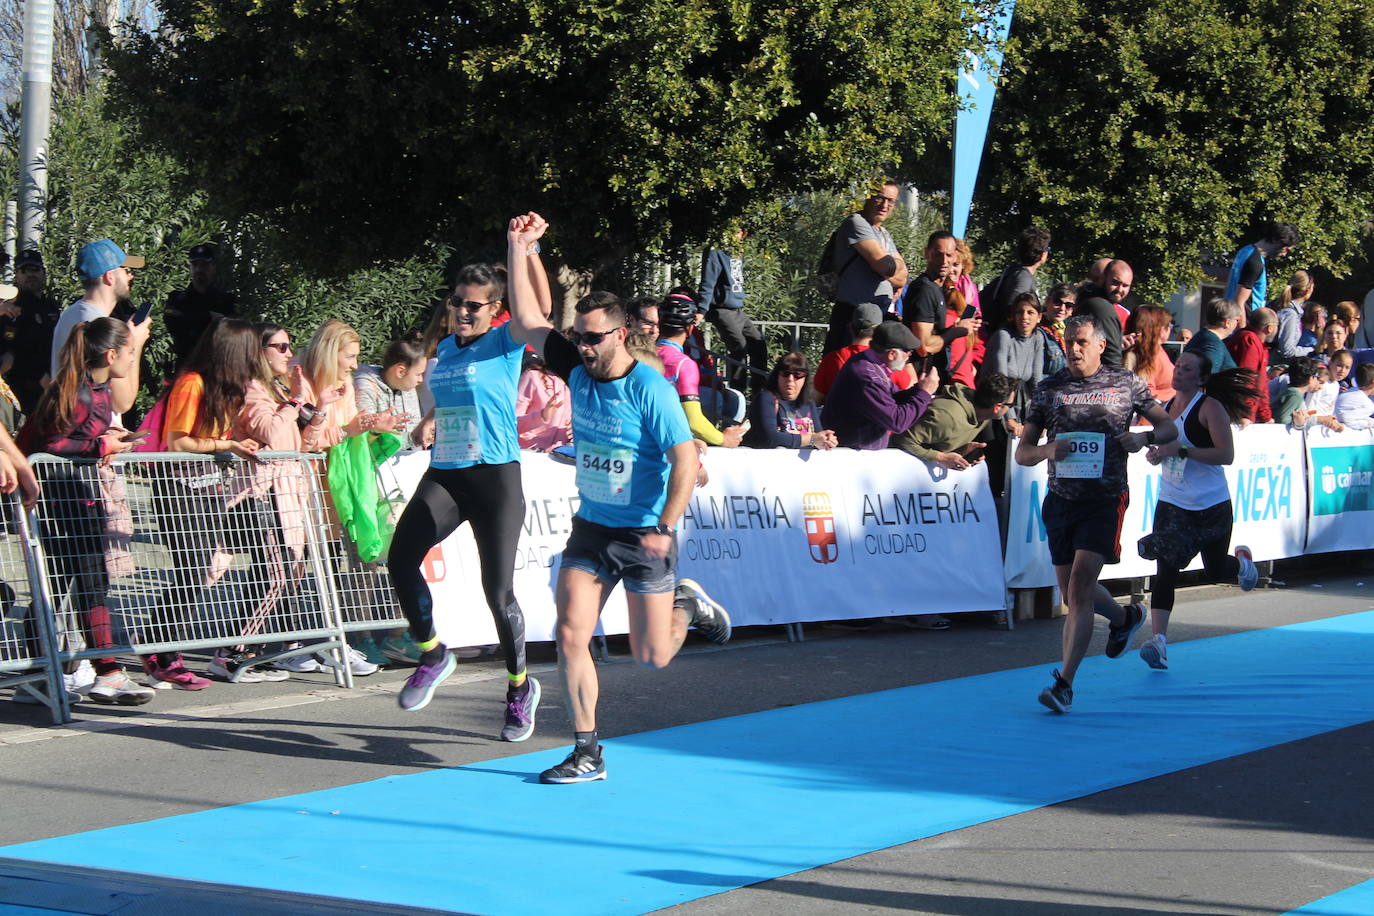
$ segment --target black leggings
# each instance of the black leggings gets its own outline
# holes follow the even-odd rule
[[[519,461],[500,465],[479,465],[458,469],[431,468],[425,473],[397,524],[387,562],[398,600],[416,640],[423,643],[436,637],[431,593],[421,569],[424,557],[432,547],[446,539],[465,521],[470,523],[480,559],[482,588],[493,617],[509,674],[519,674],[525,670],[525,629],[523,615],[513,591],[514,562],[525,511]]]
[[[1228,552],[1230,532],[1224,538],[1210,543],[1200,551],[1206,574],[1213,583],[1238,576],[1240,566],[1239,560]],[[1181,571],[1158,561],[1156,574],[1151,583],[1150,607],[1165,611],[1170,611],[1174,608],[1176,586]]]

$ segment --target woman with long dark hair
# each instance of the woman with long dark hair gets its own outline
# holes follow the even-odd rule
[[[749,407],[750,428],[744,438],[743,445],[756,448],[816,448],[826,450],[836,447],[837,441],[834,432],[821,428],[820,411],[815,403],[809,361],[803,353],[793,351],[782,356],[774,366],[765,384]]]
[[[25,450],[79,459],[107,459],[131,449],[137,437],[112,424],[114,414],[133,405],[115,403],[110,382],[131,374],[138,350],[130,344],[127,325],[108,317],[76,325],[60,351],[58,375],[44,392],[20,437]],[[43,510],[39,530],[51,576],[56,580],[55,594],[71,593],[88,647],[95,649],[113,648],[110,611],[106,603],[110,583],[103,550],[105,519],[103,494],[93,465],[53,464],[42,494]],[[153,690],[135,683],[113,655],[95,658],[96,681],[88,696],[103,704],[141,705],[153,699]]]
[[[1209,359],[1198,353],[1186,350],[1179,359],[1172,378],[1176,396],[1164,407],[1180,432],[1175,442],[1149,447],[1146,460],[1162,467],[1163,481],[1155,513],[1153,533],[1139,540],[1139,555],[1158,564],[1149,606],[1153,636],[1140,649],[1141,658],[1152,668],[1167,669],[1167,627],[1174,603],[1178,574],[1200,552],[1207,575],[1215,582],[1235,577],[1243,590],[1251,590],[1259,579],[1250,548],[1241,545],[1229,554],[1233,509],[1224,469],[1234,461],[1233,424],[1248,416],[1255,396],[1253,370],[1233,369],[1212,375]]]
[[[470,523],[479,554],[482,587],[505,658],[508,686],[501,740],[524,741],[533,733],[541,689],[537,680],[527,675],[524,618],[513,587],[514,560],[525,513],[515,403],[525,343],[512,335],[513,323],[493,328],[493,320],[503,309],[506,292],[505,271],[479,264],[463,267],[443,307],[449,312],[453,333],[439,342],[428,383],[436,405],[424,425],[434,427],[431,463],[397,524],[388,563],[396,594],[421,653],[418,667],[398,696],[400,707],[411,712],[428,705],[436,687],[452,674],[457,665],[450,649],[440,641],[433,617],[433,599],[421,567],[426,553],[465,523]],[[537,249],[526,256],[537,259]]]
[[[248,321],[225,318],[208,328],[191,351],[168,392],[163,427],[162,451],[193,454],[219,454],[254,461],[260,442],[232,428],[260,365],[260,337]],[[213,630],[200,621],[193,628],[189,616],[199,605],[200,591],[216,581],[215,554],[226,546],[229,526],[246,523],[231,516],[231,510],[246,511],[248,474],[228,474],[201,463],[161,465],[154,482],[159,504],[157,512],[171,556],[171,583],[164,592],[158,613],[186,613],[187,618],[173,623],[161,622],[165,642],[185,640],[190,630]],[[153,678],[180,689],[201,690],[210,682],[187,669],[180,653],[166,652],[144,657],[144,667]],[[285,679],[286,673],[274,669],[254,671],[245,656],[218,653],[211,663],[210,672],[235,683]]]

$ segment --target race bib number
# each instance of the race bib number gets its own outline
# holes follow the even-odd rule
[[[1102,476],[1106,449],[1105,434],[1092,432],[1073,432],[1057,435],[1056,441],[1069,441],[1069,453],[1055,462],[1055,473],[1058,478],[1097,478]]]
[[[435,444],[432,459],[441,463],[466,462],[477,462],[481,460],[482,454],[476,407],[471,406],[436,408],[435,415]]]
[[[1181,485],[1183,482],[1186,459],[1174,456],[1163,459],[1161,463],[1162,476],[1165,482],[1174,485]]]
[[[609,448],[580,441],[576,444],[577,454],[576,482],[582,498],[606,504],[624,506],[630,503],[630,482],[634,461],[631,449]]]

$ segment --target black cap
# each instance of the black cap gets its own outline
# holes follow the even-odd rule
[[[188,261],[214,261],[217,255],[218,247],[213,243],[205,243],[194,246],[189,250],[188,257]]]
[[[15,260],[15,266],[16,270],[22,268],[31,266],[41,269],[45,269],[42,253],[34,249],[25,249],[18,254]]]
[[[920,345],[913,333],[903,324],[898,321],[883,321],[875,330],[870,346],[874,351],[882,352],[891,349],[911,351],[918,349]]]

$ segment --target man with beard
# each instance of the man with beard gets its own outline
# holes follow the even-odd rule
[[[559,669],[575,739],[574,749],[562,763],[540,773],[542,783],[561,784],[605,779],[606,773],[596,727],[598,677],[589,646],[605,601],[619,581],[625,584],[631,644],[636,661],[648,667],[665,668],[682,645],[689,625],[717,643],[729,638],[729,618],[719,606],[700,601],[675,607],[677,543],[674,535],[696,481],[698,459],[692,433],[673,387],[654,369],[637,361],[625,348],[626,320],[623,304],[610,292],[593,292],[577,303],[571,343],[555,332],[534,298],[525,252],[544,234],[548,224],[535,213],[513,218],[508,229],[508,276],[515,333],[544,358],[548,368],[567,380],[571,392],[579,505],[561,561],[556,590]]]
[[[1106,347],[1101,359],[1103,365],[1114,368],[1122,367],[1124,347],[1123,343],[1124,321],[1121,314],[1126,310],[1119,306],[1130,292],[1133,282],[1133,269],[1123,260],[1118,259],[1109,262],[1103,271],[1101,283],[1086,285],[1078,296],[1073,315],[1092,317],[1098,329],[1105,335]]]
[[[129,299],[135,269],[143,268],[145,260],[142,256],[129,256],[110,239],[102,239],[86,244],[78,253],[77,268],[85,291],[83,298],[72,303],[60,315],[53,336],[50,358],[49,377],[57,377],[59,354],[72,330],[79,324],[103,317],[111,317],[116,307]],[[130,343],[136,351],[132,371],[123,378],[111,379],[110,385],[116,401],[132,402],[138,393],[141,352],[147,340],[151,322],[150,318],[140,323],[128,322]],[[116,415],[115,424],[121,422]]]

